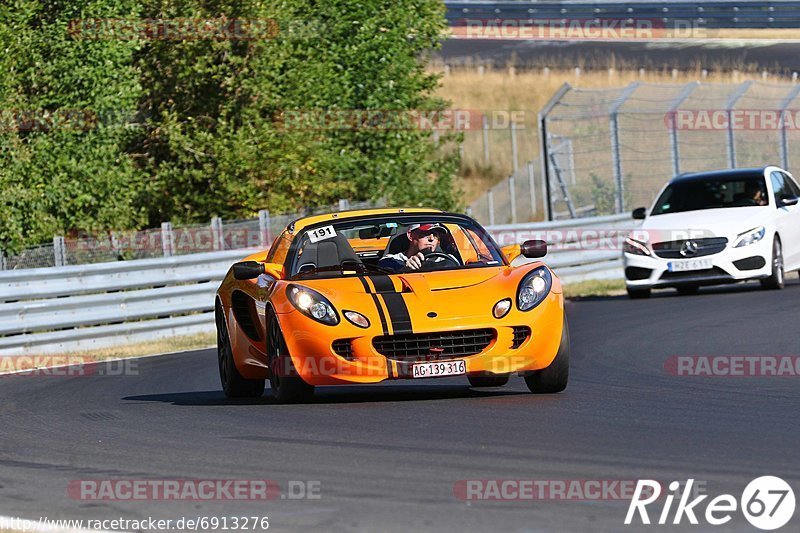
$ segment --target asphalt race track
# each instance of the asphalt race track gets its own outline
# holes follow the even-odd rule
[[[678,297],[672,290],[658,293],[651,300],[633,301],[623,297],[589,299],[567,303],[572,336],[572,374],[568,391],[556,396],[533,396],[516,376],[505,388],[476,391],[461,378],[318,390],[314,404],[277,406],[267,396],[257,401],[228,401],[221,394],[213,350],[142,359],[124,376],[11,376],[0,379],[3,407],[0,417],[0,515],[36,518],[173,518],[206,516],[269,516],[270,530],[385,531],[626,531],[711,530],[710,526],[623,526],[628,500],[580,501],[462,501],[453,494],[458,480],[515,479],[560,480],[700,480],[711,497],[728,492],[738,498],[748,481],[763,475],[778,475],[797,488],[800,481],[799,441],[800,377],[679,377],[664,371],[665,360],[674,355],[799,355],[800,282],[794,272],[784,292],[761,291],[756,284],[704,290],[699,296]],[[268,479],[277,481],[285,495],[289,481],[319,481],[319,499],[277,499],[270,501],[84,501],[67,496],[67,484],[73,479]],[[754,531],[739,512],[730,523],[713,531]],[[797,514],[786,530],[797,530]],[[655,521],[661,505],[650,512]]]
[[[603,69],[611,67],[642,68],[652,69],[675,68],[686,70],[705,68],[709,70],[755,68],[788,74],[800,70],[800,42],[740,40],[691,40],[672,42],[581,42],[528,40],[450,39],[443,42],[437,57],[445,63],[456,66],[490,65],[496,68],[504,68],[511,64],[522,67],[530,66],[534,67],[571,68],[578,66]]]

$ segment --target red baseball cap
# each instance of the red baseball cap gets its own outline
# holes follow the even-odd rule
[[[433,230],[438,230],[445,234],[446,228],[438,223],[430,223],[428,224],[413,224],[410,226],[408,231],[412,231],[429,232]]]

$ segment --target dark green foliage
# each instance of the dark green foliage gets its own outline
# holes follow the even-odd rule
[[[5,109],[89,110],[101,119],[87,128],[53,128],[49,131],[15,131],[11,126],[0,131],[0,185],[5,215],[0,221],[0,246],[10,251],[25,244],[49,241],[54,233],[157,226],[161,221],[206,222],[214,214],[227,218],[251,217],[263,207],[277,212],[333,203],[340,198],[359,200],[386,197],[390,203],[455,208],[454,176],[457,162],[453,152],[434,145],[430,132],[416,129],[370,130],[292,128],[287,113],[362,109],[398,111],[443,109],[445,104],[432,96],[438,79],[424,70],[424,55],[437,45],[445,25],[443,4],[437,0],[386,1],[210,0],[15,0],[0,8],[0,43],[7,52],[0,60],[0,108]],[[279,30],[275,39],[219,40],[82,39],[68,33],[70,20],[107,17],[140,20],[150,18],[218,19],[224,16],[233,19],[276,19]]]

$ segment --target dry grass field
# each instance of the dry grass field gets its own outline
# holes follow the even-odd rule
[[[748,79],[762,79],[762,73],[749,69],[724,72],[711,66],[706,74],[699,65],[694,71],[651,70],[643,71],[621,67],[609,70],[594,70],[591,65],[584,65],[579,69],[541,69],[521,71],[508,70],[448,69],[442,76],[438,95],[451,102],[451,108],[477,110],[505,115],[507,111],[524,111],[524,123],[519,126],[517,133],[519,166],[539,155],[539,145],[536,115],[565,81],[578,88],[597,89],[621,87],[635,81],[663,84],[683,84],[694,81],[706,83],[740,83]],[[512,153],[510,129],[502,128],[489,131],[489,164],[485,162],[483,131],[473,130],[465,132],[461,175],[461,182],[465,202],[469,203],[512,172]],[[767,82],[791,81],[768,75]]]

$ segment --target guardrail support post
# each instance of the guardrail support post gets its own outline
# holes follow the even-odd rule
[[[260,241],[260,246],[264,248],[268,247],[271,243],[270,226],[270,211],[265,209],[258,212],[259,223]]]
[[[533,219],[536,213],[537,207],[536,201],[535,184],[535,173],[534,164],[532,160],[527,163],[528,179],[529,183],[530,203],[531,208],[530,215],[531,219]]]
[[[223,228],[222,221],[220,217],[213,217],[210,224],[212,233],[213,250],[223,250],[224,248]]]
[[[66,254],[64,236],[53,236],[54,260],[55,267],[66,266]]]
[[[0,250],[0,271],[5,271],[7,268],[7,263],[5,254],[3,250]]]
[[[340,199],[339,202],[339,211],[345,211],[349,209],[349,201],[346,199]]]
[[[174,250],[175,246],[173,228],[171,222],[162,222],[161,227],[162,246],[163,256],[166,257],[170,257],[174,255]]]
[[[511,175],[508,180],[509,192],[510,205],[511,213],[511,223],[516,225],[517,221],[517,217],[516,194],[515,179],[514,175]]]
[[[489,126],[487,117],[484,114],[482,117],[482,125],[483,147],[484,166],[487,167],[490,165],[490,156],[489,133]]]

